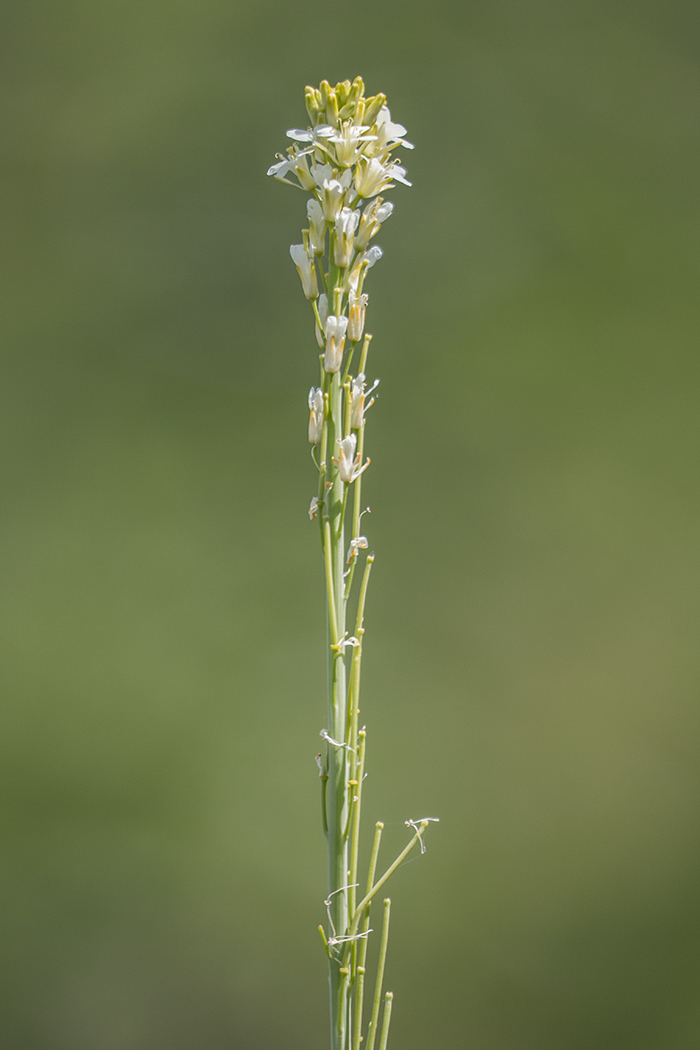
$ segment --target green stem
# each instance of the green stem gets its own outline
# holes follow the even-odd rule
[[[331,470],[331,456],[343,434],[343,412],[345,395],[339,374],[329,377],[327,424],[327,459],[323,519],[324,557],[328,603],[328,623],[331,649],[330,654],[328,694],[328,731],[332,738],[346,744],[348,704],[345,657],[342,641],[345,636],[344,564],[345,546],[343,512],[347,486],[341,481],[337,469]],[[328,744],[326,793],[328,821],[327,841],[328,861],[328,887],[332,923],[338,937],[346,936],[349,920],[348,895],[349,849],[348,837],[346,833],[349,813],[348,798],[349,765],[347,748]],[[349,992],[348,972],[335,957],[329,960],[331,1032],[331,1050],[348,1050]],[[331,263],[329,293],[332,289],[337,270]]]
[[[366,970],[364,965],[357,964],[357,976],[355,996],[354,1028],[353,1043],[352,1050],[360,1050],[364,994],[364,982]],[[367,938],[363,938],[363,942],[366,942]]]
[[[363,910],[368,905],[379,890],[397,869],[404,860],[419,841],[421,836],[428,827],[428,821],[421,821],[420,826],[409,843],[396,859],[367,893],[363,899],[359,904],[354,915],[350,929],[350,936],[354,936],[357,930]]]
[[[368,1030],[367,1050],[373,1050],[375,1041],[381,1002],[382,989],[388,942],[390,911],[391,902],[388,897],[384,902],[384,911],[379,955],[374,997],[372,1012]]]
[[[379,1050],[386,1050],[390,1025],[393,999],[393,992],[387,992],[385,998],[385,1003],[382,1028]]]

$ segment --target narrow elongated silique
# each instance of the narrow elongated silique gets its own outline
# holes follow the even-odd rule
[[[319,480],[308,515],[319,526],[327,599],[328,691],[326,728],[322,729],[323,750],[317,757],[321,785],[323,825],[327,843],[328,881],[326,925],[319,928],[329,963],[331,1050],[373,1050],[380,1030],[379,1050],[386,1050],[394,993],[382,994],[389,928],[390,900],[384,900],[377,968],[372,993],[364,997],[371,902],[417,843],[424,852],[423,836],[432,818],[405,821],[411,837],[403,850],[379,877],[377,873],[382,824],[377,822],[367,869],[361,876],[359,865],[362,792],[365,769],[366,731],[359,723],[360,680],[367,590],[374,557],[362,532],[362,477],[370,462],[365,456],[365,420],[378,380],[368,385],[367,366],[371,337],[364,332],[368,295],[363,291],[368,270],[383,256],[380,248],[371,242],[394,209],[379,195],[399,183],[409,186],[404,167],[391,155],[398,148],[412,149],[402,125],[393,122],[383,94],[365,98],[362,78],[305,90],[309,126],[286,132],[292,143],[267,174],[312,194],[305,207],[309,226],[302,231],[302,242],[289,248],[306,297],[311,302],[320,367],[319,385],[310,389],[308,435]]]

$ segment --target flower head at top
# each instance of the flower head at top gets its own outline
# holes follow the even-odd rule
[[[406,130],[402,125],[393,121],[384,94],[365,98],[363,80],[358,77],[351,83],[348,79],[333,86],[324,80],[318,88],[307,87],[305,94],[306,107],[311,123],[309,127],[288,129],[287,136],[293,141],[286,154],[278,154],[278,162],[269,167],[268,174],[278,179],[314,192],[328,221],[335,221],[336,203],[332,193],[324,196],[324,181],[339,182],[348,192],[353,182],[355,191],[352,197],[371,197],[399,182],[409,185],[404,168],[390,157],[396,148],[413,149],[413,145],[405,138]],[[348,196],[344,203],[353,208],[353,200]],[[347,181],[342,177],[349,174]]]

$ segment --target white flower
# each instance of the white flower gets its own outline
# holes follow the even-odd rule
[[[361,428],[364,422],[364,414],[371,406],[376,399],[372,398],[366,403],[366,398],[370,396],[379,384],[378,378],[372,385],[369,390],[365,391],[366,382],[364,373],[360,373],[352,382],[350,393],[351,413],[351,428],[356,429]]]
[[[331,222],[335,222],[343,206],[344,200],[352,180],[352,171],[349,169],[338,178],[324,178],[319,187],[319,196],[325,218]]]
[[[311,500],[308,512],[310,520],[312,520],[317,517],[319,502],[318,498],[315,495]]]
[[[308,397],[308,404],[310,412],[309,425],[308,429],[309,441],[312,445],[318,445],[321,439],[323,429],[324,411],[324,402],[322,389],[311,387]]]
[[[358,195],[366,198],[373,197],[384,190],[393,186],[392,180],[399,181],[407,185],[412,185],[405,178],[406,172],[404,168],[395,162],[385,164],[376,158],[360,157],[356,165],[355,188]]]
[[[290,246],[290,254],[296,266],[302,282],[304,293],[308,299],[315,299],[318,295],[318,290],[315,264],[313,255],[309,250],[307,242],[306,244],[294,245]],[[308,235],[305,239],[308,241]]]
[[[355,238],[355,248],[360,249],[365,249],[371,239],[379,230],[382,223],[392,214],[394,206],[392,202],[383,202],[381,198],[377,197],[365,207],[361,218],[358,231]]]
[[[324,364],[327,373],[337,373],[341,367],[348,321],[347,317],[330,315],[326,322],[326,346]]]
[[[360,455],[356,454],[357,438],[355,434],[351,434],[343,439],[337,439],[338,453],[337,465],[341,481],[347,484],[354,482],[369,465],[369,457],[363,466],[360,465]]]
[[[267,172],[268,176],[272,175],[280,181],[285,182],[291,185],[297,185],[284,177],[289,172],[294,173],[304,189],[309,190],[315,188],[315,182],[308,166],[307,155],[312,151],[308,150],[299,151],[296,147],[290,147],[286,158],[280,154],[276,155],[281,159],[277,163],[272,165]]]
[[[375,263],[383,254],[382,249],[378,246],[374,246],[358,257],[348,279],[349,286],[355,295],[360,295],[362,288],[362,284],[367,269],[371,268]]]
[[[360,220],[360,214],[359,210],[354,211],[348,208],[343,208],[336,219],[334,234],[334,261],[337,266],[343,268],[348,266],[352,257],[354,234]]]
[[[402,146],[409,149],[413,149],[414,145],[405,140],[406,130],[402,125],[392,122],[389,107],[383,106],[377,119],[377,140],[370,152],[377,153],[388,152],[397,146]]]
[[[312,173],[315,185],[320,188],[323,186],[324,181],[333,179],[334,175],[333,168],[328,164],[314,165]]]
[[[325,220],[321,206],[315,198],[311,198],[307,203],[307,214],[309,221],[309,226],[310,242],[315,255],[323,255],[325,250]]]
[[[291,129],[286,132],[288,138],[301,142],[312,142],[316,144],[330,137],[335,133],[335,129],[329,125],[318,125],[312,129]]]
[[[317,320],[315,323],[315,332],[318,344],[321,349],[324,349],[326,344],[325,333],[326,323],[328,316],[328,299],[326,293],[321,293],[317,301],[317,306],[318,316],[320,320],[320,328]]]
[[[368,298],[367,294],[356,295],[351,287],[349,294],[348,325],[347,335],[350,340],[356,341],[362,338],[365,321],[365,315]]]
[[[335,146],[335,152],[338,166],[345,168],[352,166],[356,161],[368,142],[375,140],[377,136],[369,134],[370,128],[366,126],[352,124],[348,122],[343,122],[340,131],[333,134],[328,140]]]
[[[405,178],[407,173],[405,168],[399,164],[394,162],[390,166],[391,178],[407,186],[411,187],[412,183]]]

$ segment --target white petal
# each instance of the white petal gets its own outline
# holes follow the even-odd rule
[[[308,258],[306,250],[303,244],[290,245],[290,254],[296,266],[301,266],[308,265]]]
[[[391,168],[390,177],[403,184],[409,186],[413,185],[405,178],[406,170],[401,166],[395,163]]]
[[[301,129],[291,129],[286,132],[287,137],[300,142],[309,142],[313,141],[313,136],[310,131]]]

